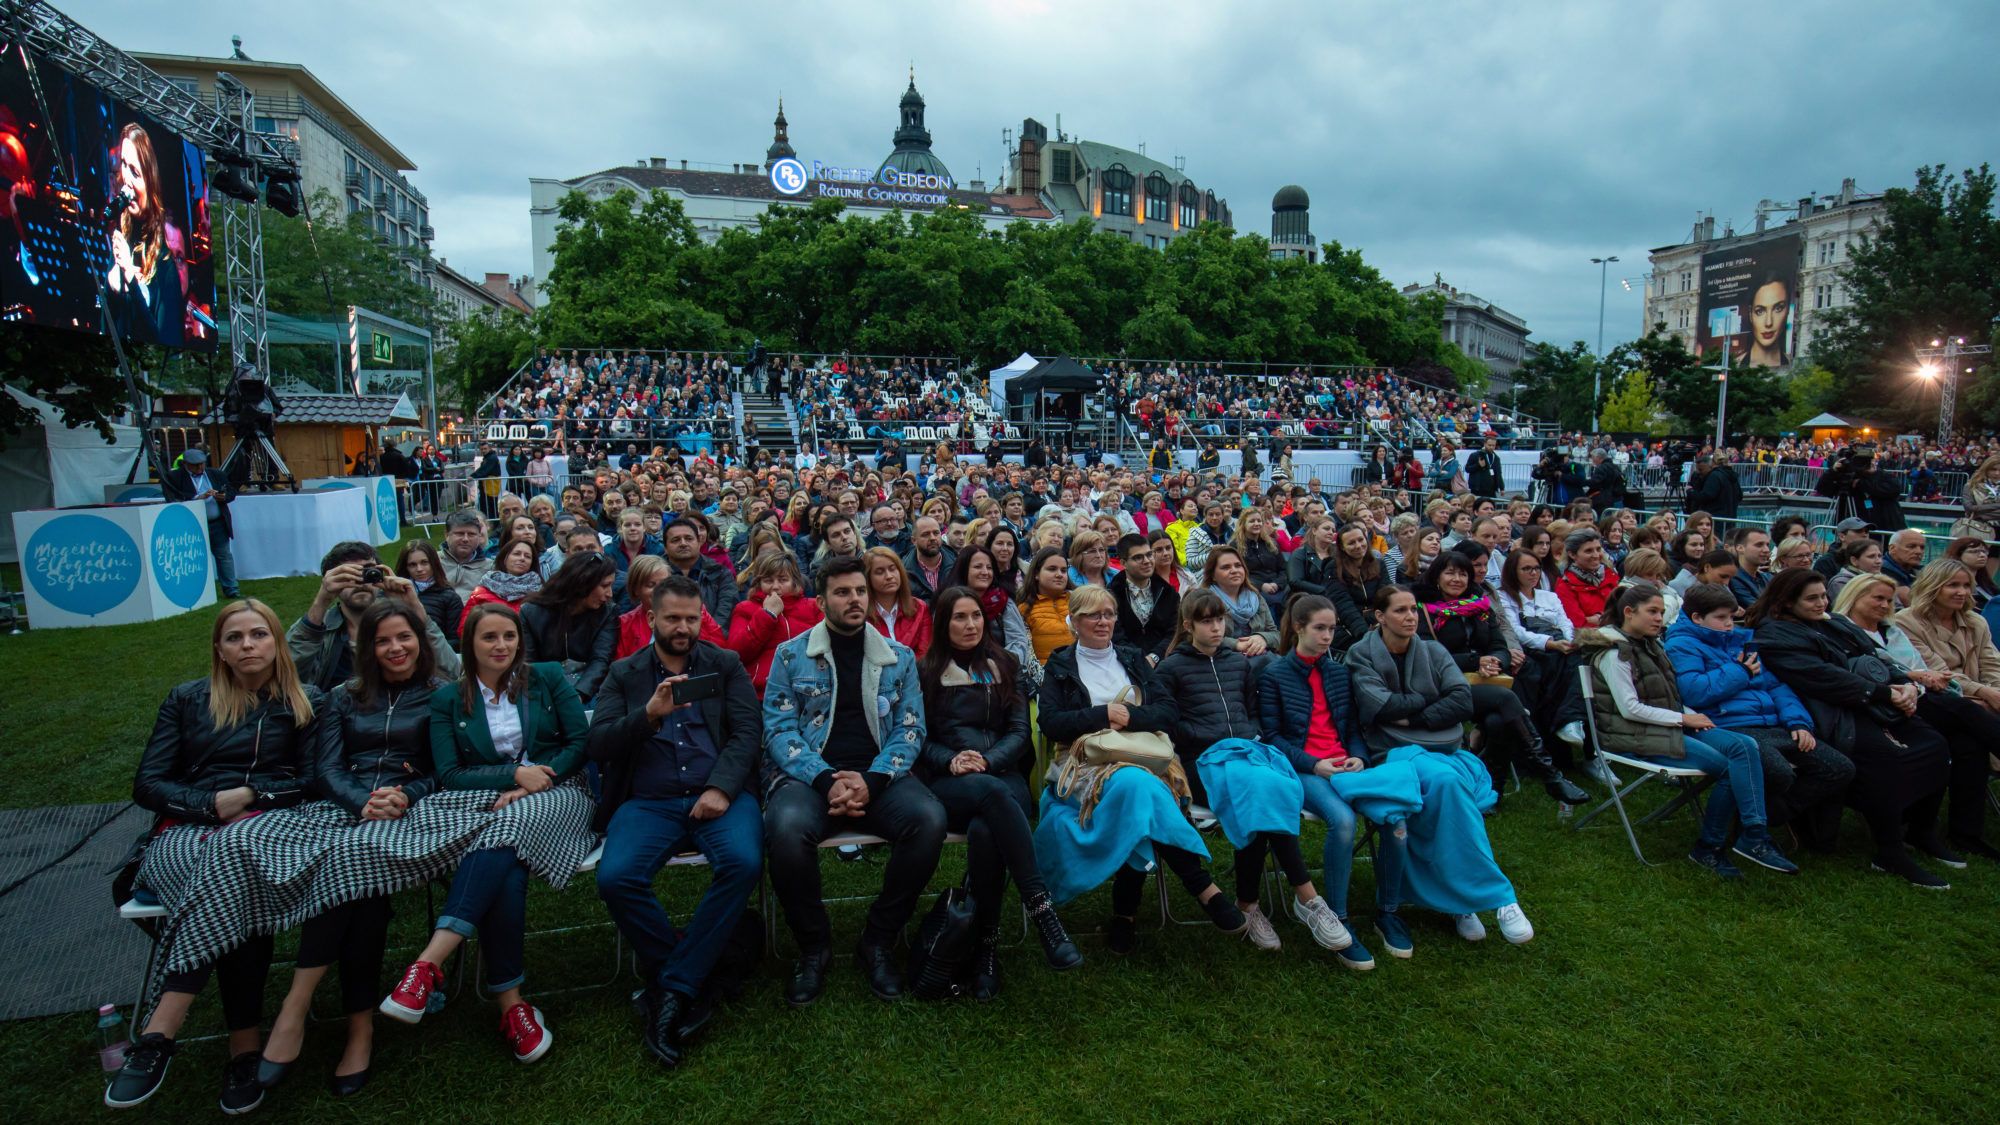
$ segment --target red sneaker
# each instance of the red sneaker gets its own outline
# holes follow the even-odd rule
[[[380,1013],[409,1024],[418,1024],[426,1013],[431,993],[442,981],[442,973],[437,965],[420,960],[410,964],[397,985],[379,1006]]]
[[[501,1032],[509,1042],[517,1062],[534,1063],[547,1052],[553,1041],[553,1036],[543,1025],[540,1011],[523,1002],[515,1004],[502,1015]]]

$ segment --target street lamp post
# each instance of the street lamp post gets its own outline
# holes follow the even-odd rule
[[[1601,428],[1601,418],[1598,407],[1601,397],[1601,361],[1604,356],[1604,336],[1608,264],[1618,262],[1618,256],[1593,257],[1590,262],[1600,265],[1600,314],[1597,353],[1598,363],[1593,376],[1593,431]]]

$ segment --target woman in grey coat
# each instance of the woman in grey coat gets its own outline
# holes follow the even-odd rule
[[[1379,625],[1351,647],[1346,657],[1366,742],[1376,752],[1412,744],[1448,753],[1461,748],[1464,735],[1463,724],[1472,719],[1474,710],[1470,686],[1447,650],[1437,642],[1417,637],[1419,617],[1415,597],[1407,588],[1391,585],[1380,588],[1374,602]]]

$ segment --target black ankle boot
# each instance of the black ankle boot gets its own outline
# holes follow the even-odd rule
[[[1530,773],[1542,782],[1543,788],[1553,800],[1572,805],[1586,804],[1590,798],[1589,793],[1567,779],[1555,765],[1538,731],[1531,720],[1525,714],[1511,723],[1511,729],[1518,743],[1518,754]]]
[[[1027,907],[1031,924],[1043,947],[1050,968],[1059,971],[1076,967],[1084,961],[1081,953],[1067,934],[1048,895],[1043,893],[1030,902]]]
[[[976,1000],[985,1001],[996,998],[1001,986],[998,947],[998,929],[997,925],[980,933],[977,938],[972,957],[972,994]]]

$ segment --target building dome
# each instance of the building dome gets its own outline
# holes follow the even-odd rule
[[[925,126],[925,102],[915,87],[913,69],[909,86],[899,102],[899,126],[893,136],[894,148],[878,168],[892,169],[904,173],[937,177],[947,183],[952,182],[948,169],[931,150],[931,135]]]
[[[1297,185],[1286,185],[1278,190],[1272,199],[1272,210],[1277,211],[1303,211],[1309,208],[1309,197],[1305,189]]]

